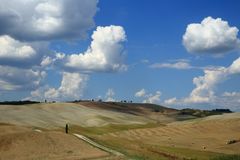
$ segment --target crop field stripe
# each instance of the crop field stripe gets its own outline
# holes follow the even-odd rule
[[[121,153],[106,147],[97,143],[82,135],[77,134],[73,134],[73,135],[82,140],[86,142],[95,147],[107,152],[117,156],[125,156]]]

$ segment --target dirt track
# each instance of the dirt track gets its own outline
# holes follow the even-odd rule
[[[112,154],[118,156],[122,156],[120,157],[125,156],[121,153],[116,151],[101,145],[91,140],[85,136],[77,134],[73,134],[73,135],[82,140],[90,144],[95,147],[105,151]]]

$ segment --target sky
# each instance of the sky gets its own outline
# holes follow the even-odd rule
[[[119,0],[0,0],[0,101],[18,100],[57,101],[67,101],[85,99],[101,99],[107,101],[119,101],[124,100],[136,102],[153,103],[176,108],[198,108],[203,109],[226,108],[236,111],[240,111],[240,41],[239,37],[240,21],[240,0],[201,0],[196,1],[184,0],[180,1],[166,0],[141,0],[137,1]]]

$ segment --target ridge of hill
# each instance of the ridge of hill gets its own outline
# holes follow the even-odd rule
[[[144,125],[150,123],[155,123],[166,124],[172,122],[198,118],[216,114],[220,114],[223,112],[194,110],[192,109],[184,110],[180,110],[169,108],[162,106],[153,104],[137,103],[106,102],[93,102],[87,101],[89,102],[65,103],[39,103],[35,104],[13,105],[0,105],[0,122],[5,123],[28,126],[34,126],[44,128],[54,128],[63,127],[67,123],[84,127],[99,127],[113,124],[116,125],[133,125],[131,124]]]
[[[74,103],[83,105],[84,106],[97,109],[111,110],[112,111],[119,112],[136,115],[139,116],[144,116],[150,119],[155,120],[159,122],[165,122],[163,123],[175,121],[192,119],[210,116],[213,115],[220,115],[224,113],[231,113],[233,112],[228,109],[224,109],[204,110],[187,108],[179,110],[179,109],[170,108],[168,107],[156,104],[144,103],[134,103],[114,102],[103,102],[85,101],[82,101],[78,102],[74,102]]]
[[[121,112],[138,115],[142,113],[146,113],[146,111],[151,112],[171,113],[174,113],[178,111],[177,109],[170,108],[163,106],[155,104],[145,103],[131,103],[113,102],[97,102],[85,101],[81,102],[76,102],[84,106],[96,108],[104,109]]]

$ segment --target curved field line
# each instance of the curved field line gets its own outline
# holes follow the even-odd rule
[[[97,143],[82,135],[77,134],[73,134],[73,135],[82,140],[86,142],[95,147],[107,152],[117,156],[125,156],[121,153],[116,151],[101,145]]]

